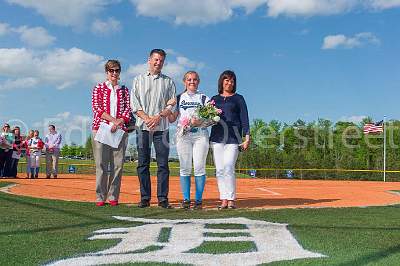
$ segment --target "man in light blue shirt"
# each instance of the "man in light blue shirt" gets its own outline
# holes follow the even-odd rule
[[[60,152],[60,147],[62,139],[61,135],[57,132],[54,125],[49,125],[49,134],[47,134],[44,140],[44,144],[46,149],[46,178],[50,178],[50,177],[52,173],[54,178],[57,178],[58,170],[58,163]]]

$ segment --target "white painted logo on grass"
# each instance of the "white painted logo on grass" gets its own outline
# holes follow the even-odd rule
[[[324,255],[304,250],[287,229],[287,224],[272,223],[244,218],[202,219],[185,219],[181,220],[153,219],[114,216],[114,218],[121,220],[144,223],[144,225],[124,228],[114,228],[95,231],[90,240],[99,239],[120,239],[121,241],[115,246],[105,250],[76,257],[61,260],[51,263],[51,265],[89,265],[112,264],[135,262],[155,262],[180,263],[198,265],[254,265],[276,261],[324,257]],[[240,241],[253,242],[255,249],[248,251],[240,251],[240,253],[213,254],[205,253],[197,253],[191,252],[206,242],[212,241],[233,242]],[[238,224],[243,225],[241,229],[211,229],[213,224]],[[160,240],[159,235],[163,228],[168,228],[167,239]],[[154,247],[158,250],[145,251],[150,247]]]

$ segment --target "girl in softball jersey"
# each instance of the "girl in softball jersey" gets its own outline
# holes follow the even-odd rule
[[[186,209],[190,209],[190,193],[192,165],[193,160],[195,183],[196,188],[194,209],[202,209],[202,196],[204,189],[206,177],[205,165],[209,147],[209,141],[208,132],[206,128],[201,127],[202,121],[194,116],[197,106],[204,105],[210,100],[207,96],[197,91],[200,80],[198,73],[194,71],[189,71],[184,75],[183,82],[185,86],[185,91],[177,97],[177,107],[175,112],[169,116],[169,120],[172,124],[178,117],[178,132],[184,121],[190,120],[191,127],[190,131],[183,134],[177,134],[176,139],[176,145],[180,163],[180,180],[183,197],[182,207]]]
[[[28,147],[30,151],[30,161],[31,178],[38,178],[38,174],[40,169],[40,161],[41,149],[42,151],[44,145],[43,141],[39,138],[39,131],[35,129],[33,138],[30,139],[28,143]]]

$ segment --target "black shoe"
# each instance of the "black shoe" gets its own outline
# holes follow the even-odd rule
[[[35,174],[35,178],[38,178],[38,174]]]
[[[34,179],[34,174],[31,174],[30,177],[32,179]]]
[[[202,209],[202,201],[195,201],[195,203],[193,207],[193,209],[198,210]]]
[[[46,175],[46,179],[50,179],[50,175]]]
[[[138,207],[141,208],[145,208],[150,207],[150,202],[147,200],[142,200],[138,203]]]
[[[172,207],[169,203],[168,200],[165,200],[160,202],[159,201],[158,206],[159,206],[165,209],[172,209]]]
[[[191,201],[189,200],[183,200],[183,202],[181,204],[181,208],[186,209],[190,209],[190,207]]]
[[[57,179],[57,175],[53,175],[53,178],[56,179]]]

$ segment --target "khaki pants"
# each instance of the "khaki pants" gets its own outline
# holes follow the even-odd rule
[[[122,174],[123,166],[128,139],[128,135],[129,134],[125,133],[118,148],[113,148],[107,145],[101,143],[94,140],[94,135],[92,135],[92,145],[96,168],[96,202],[102,201],[111,200],[118,200],[119,198]]]
[[[49,176],[52,174],[55,176],[58,174],[58,163],[59,159],[60,151],[59,149],[55,149],[52,153],[46,152],[46,175]]]

